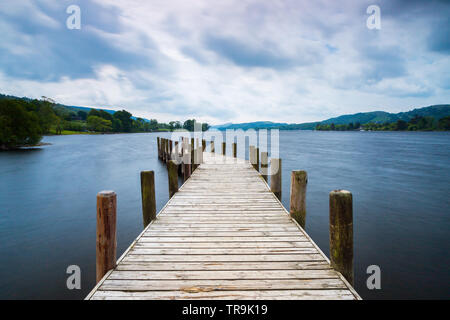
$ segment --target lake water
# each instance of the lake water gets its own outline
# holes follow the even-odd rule
[[[328,256],[328,195],[331,190],[339,188],[351,190],[354,201],[354,231],[355,287],[364,299],[450,298],[450,288],[450,134],[434,132],[338,132],[280,131],[280,155],[283,161],[283,204],[289,208],[290,171],[302,169],[308,171],[307,212],[306,231]],[[37,149],[0,153],[0,298],[5,299],[83,299],[95,284],[96,193],[105,189],[117,191],[118,199],[117,238],[118,258],[142,230],[142,225],[139,172],[143,170],[155,170],[157,210],[161,209],[168,199],[167,171],[157,157],[155,133],[144,134],[52,136],[42,140],[53,144]],[[80,266],[82,273],[82,290],[68,290],[66,286],[66,267],[73,264]],[[366,285],[368,265],[378,265],[381,269],[381,290],[367,290]]]

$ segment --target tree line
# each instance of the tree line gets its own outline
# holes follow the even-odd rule
[[[171,131],[178,129],[194,130],[195,119],[191,119],[184,122],[174,121],[167,123],[160,123],[155,119],[148,120],[133,117],[131,113],[125,110],[117,111],[113,113],[98,109],[92,109],[88,112],[80,110],[76,111],[57,104],[47,99],[37,100],[31,100],[12,98],[1,98],[0,103],[0,149],[6,150],[24,146],[37,145],[41,140],[43,135],[56,134],[97,133],[129,133],[142,132]],[[201,125],[204,132],[210,127],[206,122]]]
[[[352,131],[356,130],[377,131],[446,131],[450,130],[450,115],[439,119],[429,116],[420,116],[416,115],[408,121],[402,120],[398,120],[395,122],[391,122],[377,123],[373,122],[364,124],[356,123],[343,124],[335,125],[334,123],[328,124],[317,124],[315,128],[316,130],[327,131]]]

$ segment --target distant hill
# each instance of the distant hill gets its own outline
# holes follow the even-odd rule
[[[250,129],[266,129],[276,127],[285,126],[289,124],[285,123],[276,123],[268,121],[257,121],[259,122],[254,122],[235,124],[229,123],[221,125],[211,126],[210,130],[211,129],[225,130],[228,129],[241,129],[245,130]]]
[[[364,113],[359,113],[331,118],[321,122],[323,124],[345,124],[354,123],[358,122],[362,124],[371,123],[375,123],[396,122],[397,120],[401,120],[408,121],[417,115],[422,117],[429,116],[433,117],[437,120],[443,117],[450,115],[450,105],[435,105],[422,108],[417,108],[407,112],[394,113],[390,113],[381,111],[370,112]]]
[[[63,108],[68,109],[75,112],[82,111],[87,112],[87,113],[92,109],[102,110],[111,114],[113,114],[118,110],[114,110],[99,108],[84,107],[76,106],[70,106],[57,103],[53,105],[57,108]],[[29,101],[34,100],[26,97],[20,97],[1,94],[0,95],[0,99],[19,99]],[[134,121],[138,118],[133,116],[131,117]],[[142,118],[144,121],[149,122],[149,120],[144,118]]]
[[[317,122],[303,123],[296,124],[278,123],[267,121],[234,124],[230,123],[223,125],[217,125],[212,127],[220,130],[231,129],[241,129],[245,130],[250,129],[270,129],[268,128],[284,130],[313,130],[317,124],[329,124],[334,123],[335,125],[342,124],[358,123],[362,124],[373,123],[378,123],[395,122],[398,120],[408,121],[416,116],[427,116],[432,117],[438,120],[446,116],[450,116],[450,104],[443,105],[434,105],[421,108],[417,108],[407,112],[394,113],[390,113],[382,111],[366,112],[340,116]]]

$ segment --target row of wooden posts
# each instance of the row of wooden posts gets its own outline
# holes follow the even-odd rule
[[[352,194],[345,190],[333,190],[329,195],[330,243],[330,256],[331,266],[342,274],[353,285],[353,213]],[[97,244],[96,275],[98,283],[108,271],[115,268],[116,262],[116,194],[112,191],[103,191],[97,194]],[[180,144],[169,139],[157,137],[158,157],[167,164],[169,187],[169,200],[178,190],[178,174],[183,175],[185,182],[202,161],[203,153],[206,149],[206,141],[202,139],[202,146],[197,142],[197,148],[194,147],[194,139],[183,138]],[[306,190],[308,179],[306,171],[299,170],[291,172],[290,199],[290,215],[301,227],[305,229],[306,215]],[[156,216],[156,204],[154,171],[141,171],[141,193],[144,229]],[[249,146],[249,159],[255,170],[259,171],[266,183],[268,179],[268,152],[259,152],[259,147]],[[273,158],[270,161],[272,169],[270,183],[270,189],[281,202],[281,194],[282,174],[281,159]],[[183,162],[179,163],[171,158],[175,154],[181,154]],[[237,158],[237,144],[232,142],[232,149],[233,157]],[[226,143],[222,142],[222,155],[226,155]],[[215,153],[214,141],[211,141],[211,153]]]
[[[157,137],[158,157],[164,162],[168,164],[172,161],[172,165],[178,166],[178,172],[183,176],[185,182],[202,161],[203,157],[203,153],[206,149],[206,140],[202,139],[201,148],[197,138],[197,147],[195,147],[195,142],[194,138],[183,138],[179,149],[179,142],[164,138]],[[257,171],[259,171],[266,182],[268,181],[268,152],[260,152],[259,147],[249,146],[249,161]],[[273,158],[270,161],[272,170],[270,183],[271,190],[281,201],[281,191],[282,187],[281,180],[281,159]],[[232,156],[237,159],[237,143],[232,142]],[[211,154],[216,154],[214,139],[210,143]],[[174,155],[181,155],[182,160],[180,164],[173,160]],[[222,147],[221,154],[226,156],[226,142],[222,142]]]

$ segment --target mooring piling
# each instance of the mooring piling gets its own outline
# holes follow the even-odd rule
[[[171,159],[168,163],[168,168],[167,166],[168,172],[168,176],[169,194],[169,198],[173,198],[172,197],[178,190],[178,174],[177,166],[178,168],[176,161],[172,160]]]
[[[258,171],[257,161],[256,150],[255,146],[251,146],[253,145],[249,146],[249,160],[253,167]]]
[[[330,192],[329,198],[330,230],[330,254],[331,266],[342,274],[346,278],[349,283],[353,285],[353,212],[352,193],[346,190],[335,190]]]
[[[260,157],[260,151],[259,147],[256,147],[256,170],[259,171]]]
[[[307,171],[292,171],[291,176],[290,202],[290,213],[291,217],[295,219],[299,225],[303,228],[305,228],[306,216],[306,199],[307,175]]]
[[[96,241],[96,281],[99,282],[108,271],[115,268],[116,264],[116,249],[117,245],[116,240],[116,221],[117,199],[115,191],[102,191],[97,194],[97,218]]]
[[[265,181],[267,182],[268,180],[268,152],[261,152],[261,174]]]
[[[271,189],[272,191],[279,200],[281,200],[282,188],[282,169],[281,165],[282,165],[281,159],[277,158],[271,158],[270,162],[271,164]]]
[[[140,175],[141,181],[141,194],[142,204],[143,222],[144,228],[154,219],[156,218],[156,207],[155,186],[154,171],[141,171]]]

